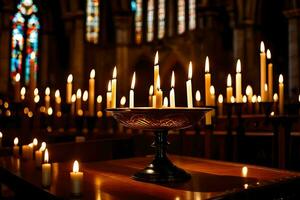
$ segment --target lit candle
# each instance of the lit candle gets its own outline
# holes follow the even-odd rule
[[[32,159],[33,155],[33,144],[31,143],[27,145],[22,145],[22,158],[26,160],[28,160]]]
[[[245,165],[242,169],[242,175],[243,177],[247,177],[248,173],[248,169]]]
[[[69,74],[67,78],[66,93],[66,103],[70,104],[71,103],[72,91],[72,87],[73,75],[71,74]]]
[[[36,167],[39,167],[37,168],[41,167],[42,163],[42,158],[44,150],[45,152],[46,147],[46,143],[44,142],[42,142],[41,147],[36,151],[35,152],[35,161]]]
[[[200,107],[201,105],[201,94],[199,90],[197,90],[195,94],[196,106],[196,107]]]
[[[71,98],[71,114],[74,115],[75,113],[75,108],[76,96],[74,93]]]
[[[284,85],[283,80],[284,82],[283,76],[284,75],[280,74],[279,79],[279,91],[278,89],[279,93],[279,113],[280,115],[284,114]]]
[[[51,164],[49,162],[49,156],[48,151],[49,150],[45,149],[44,158],[44,163],[42,165],[42,186],[47,187],[49,187],[51,183]]]
[[[46,112],[50,106],[50,88],[48,87],[46,87],[45,92],[45,106]]]
[[[259,106],[257,102],[257,96],[255,95],[253,95],[252,99],[252,103],[255,104],[255,113],[258,113],[259,109],[259,107],[257,106]]]
[[[235,97],[233,96],[231,96],[231,103],[235,103]]]
[[[60,92],[61,91],[57,90],[55,92],[55,111],[57,115],[61,112],[61,101]]]
[[[34,91],[34,96],[36,96],[40,93],[39,92],[38,88],[35,88]]]
[[[120,107],[123,108],[125,107],[126,102],[126,98],[124,95],[120,100]]]
[[[263,41],[260,44],[260,52],[261,50],[260,57],[260,89],[262,100],[263,101],[265,101],[266,96],[265,95],[264,86],[266,82],[266,58],[265,47]]]
[[[274,104],[273,102],[273,107],[274,113],[278,114],[278,100],[279,98],[277,93],[274,93],[273,98]]]
[[[154,94],[155,96],[157,92],[156,88],[157,90],[157,82],[158,84],[157,80],[159,75],[159,58],[158,51],[156,51],[154,63]]]
[[[267,51],[267,59],[269,59],[270,61],[268,65],[268,90],[269,88],[268,97],[269,101],[271,101],[273,96],[273,64],[271,63],[271,53],[269,49]]]
[[[96,108],[97,112],[97,116],[99,117],[100,113],[102,117],[102,97],[103,96],[99,95],[97,97],[97,104]]]
[[[175,76],[174,71],[172,71],[171,84],[171,88],[169,96],[170,100],[170,107],[173,108],[176,106],[175,103],[175,88],[174,90],[175,84]]]
[[[95,92],[95,71],[93,68],[90,73],[89,86],[89,112],[88,112],[90,116],[94,116],[94,108]]]
[[[248,103],[251,103],[252,102],[253,90],[251,86],[249,84],[246,88],[246,94],[248,99]]]
[[[117,69],[115,65],[113,72],[112,84],[111,101],[111,108],[116,108],[116,99],[117,83]]]
[[[211,84],[211,75],[209,71],[209,59],[207,55],[205,62],[205,104],[206,106],[210,106],[211,105],[210,100],[210,91],[209,91]]]
[[[81,89],[78,89],[76,93],[76,114],[78,115],[80,113],[81,107],[81,98],[82,94]]]
[[[107,93],[106,97],[107,103],[106,104],[106,108],[111,108],[111,94],[112,96],[111,87],[111,80],[109,80],[108,85]]]
[[[16,102],[20,102],[20,78],[21,78],[19,73],[17,73],[15,77],[15,100]]]
[[[247,96],[245,95],[243,95],[242,100],[243,103],[247,103]]]
[[[2,142],[3,134],[0,130],[0,147],[2,147]]]
[[[158,74],[157,81],[157,85],[156,83],[157,88],[156,95],[153,95],[157,98],[155,98],[156,108],[160,108],[162,107],[163,99],[163,93],[161,89],[160,88],[160,77]],[[154,98],[153,101],[154,103]]]
[[[215,106],[215,89],[213,85],[211,85],[210,88],[210,93],[211,105],[214,106]]]
[[[25,100],[26,90],[25,86],[24,88],[23,86],[20,91],[21,99],[23,102]]]
[[[149,103],[148,101],[149,104],[149,107],[154,107],[152,100],[154,91],[153,90],[153,86],[152,84],[149,88],[149,95],[148,99]]]
[[[227,82],[226,95],[227,103],[231,103],[231,98],[233,93],[232,82],[231,76],[229,73],[227,77]]]
[[[219,94],[218,99],[218,113],[219,115],[223,115],[223,99],[224,101],[223,96],[222,94]]]
[[[19,141],[18,137],[15,137],[14,139],[13,154],[14,157],[18,157],[19,155],[19,146],[18,145]]]
[[[236,101],[237,103],[241,103],[242,101],[242,84],[241,69],[241,63],[239,58],[236,65]]]
[[[82,113],[82,115],[84,111],[87,115],[88,114],[88,110],[87,106],[88,108],[87,102],[88,104],[88,97],[89,95],[87,90],[86,89],[83,93],[82,98],[83,104]]]
[[[192,108],[193,106],[193,102],[192,87],[192,64],[191,60],[189,64],[188,75],[188,81],[186,81],[186,86],[187,96],[187,100],[188,108]]]
[[[169,101],[168,103],[168,97],[164,97],[163,103],[163,107],[166,108],[170,105],[168,105]]]
[[[74,171],[70,172],[71,185],[71,190],[73,194],[77,195],[81,194],[81,188],[83,176],[83,172],[80,172],[79,169],[79,164],[77,160],[75,160],[73,166],[73,170]]]
[[[269,98],[268,91],[268,87],[267,82],[264,86],[265,97],[265,101],[269,101],[268,96]]]
[[[134,71],[132,78],[131,87],[129,97],[129,108],[134,108],[134,94],[135,82],[136,76]]]
[[[34,138],[32,143],[33,145],[33,150],[36,150],[38,143],[38,142],[37,138]]]

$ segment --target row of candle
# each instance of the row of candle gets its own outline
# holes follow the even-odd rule
[[[38,140],[35,138],[32,143],[31,143],[27,145],[22,145],[22,158],[26,160],[30,160],[35,159],[35,164],[37,168],[42,168],[42,186],[45,187],[49,187],[51,184],[51,164],[49,161],[49,153],[45,142],[42,142],[41,147],[37,150]],[[75,160],[73,164],[73,170],[70,174],[71,183],[72,185],[71,190],[73,194],[77,195],[81,193],[81,185],[83,177],[83,172],[79,172],[79,164],[77,160]],[[19,157],[19,153],[20,149],[18,145],[19,141],[18,137],[16,137],[15,139],[14,137],[13,156],[15,157]],[[33,155],[33,153],[35,149],[35,153]],[[44,159],[41,158],[44,156]]]

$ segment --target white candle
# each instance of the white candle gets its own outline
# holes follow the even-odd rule
[[[211,104],[210,95],[210,91],[209,91],[211,84],[211,75],[209,71],[209,59],[207,55],[205,62],[205,104],[206,106],[210,106]]]
[[[44,158],[44,163],[42,165],[42,186],[47,187],[49,187],[51,184],[51,164],[49,162],[49,156],[48,151],[49,150],[45,149]]]
[[[74,171],[70,172],[71,185],[71,190],[72,194],[78,195],[81,194],[81,189],[83,177],[83,172],[80,172],[79,169],[79,164],[77,160],[75,160],[73,164],[73,170]]]
[[[168,97],[164,97],[163,103],[163,107],[167,108],[169,105],[168,106],[169,101],[168,103]]]
[[[13,154],[14,157],[18,157],[19,155],[19,146],[18,145],[19,141],[18,137],[15,137],[14,139]]]
[[[229,73],[227,77],[227,82],[226,95],[227,103],[231,103],[231,98],[233,94],[232,81],[231,76]]]
[[[193,102],[192,87],[192,80],[191,82],[192,76],[192,64],[191,60],[189,64],[188,75],[188,81],[186,83],[187,96],[187,100],[188,108],[192,108],[193,106]]]
[[[106,103],[106,108],[111,108],[111,94],[112,96],[111,89],[111,80],[109,80],[108,85],[107,93],[106,98],[107,102]]]
[[[90,116],[94,116],[94,108],[95,92],[95,71],[93,68],[90,73],[89,86],[89,112],[88,112]]]
[[[134,94],[135,82],[136,76],[134,71],[132,78],[131,87],[131,88],[129,96],[129,106],[130,108],[134,108]]]
[[[236,102],[238,102],[238,103],[242,102],[242,82],[241,67],[241,63],[239,58],[236,65]]]
[[[154,94],[155,98],[155,99],[153,97],[153,104],[155,100],[156,109],[157,108],[161,108],[162,107],[163,99],[163,93],[161,89],[160,88],[160,77],[158,74],[157,81],[157,85],[156,83],[157,87],[157,91],[155,96]]]
[[[284,75],[280,74],[279,79],[279,91],[278,89],[279,93],[279,114],[282,115],[284,114],[284,89],[283,76]]]
[[[154,95],[156,95],[157,89],[156,91],[157,87],[157,81],[159,74],[159,65],[158,61],[159,63],[159,59],[158,50],[155,55],[154,66]]]
[[[175,88],[174,90],[175,84],[175,76],[174,71],[172,71],[171,84],[171,88],[169,96],[170,100],[170,107],[173,108],[176,106],[175,101]]]
[[[153,95],[154,91],[153,86],[152,84],[149,88],[149,92],[148,103],[149,107],[154,107],[155,104],[153,104]]]
[[[69,74],[67,78],[66,93],[66,103],[71,103],[72,90],[72,86],[73,76],[72,74]]]
[[[41,147],[36,151],[35,152],[35,161],[36,167],[40,168],[42,164],[43,151],[44,152],[46,148],[46,143],[44,142],[42,142]]]
[[[116,102],[117,94],[116,96],[117,88],[117,69],[115,65],[113,72],[112,85],[111,100],[111,108],[116,108]]]
[[[221,94],[219,94],[218,99],[218,113],[219,115],[223,115],[223,95]]]
[[[265,95],[264,86],[266,82],[266,59],[265,46],[263,42],[263,40],[260,45],[260,52],[261,50],[260,57],[260,89],[262,100],[263,101],[265,101],[266,96]]]
[[[46,112],[50,106],[50,88],[48,87],[46,87],[45,92],[45,106]]]
[[[267,51],[267,59],[269,59],[270,61],[268,65],[268,90],[269,88],[268,97],[269,101],[271,101],[273,96],[273,64],[271,63],[271,53],[269,49]]]

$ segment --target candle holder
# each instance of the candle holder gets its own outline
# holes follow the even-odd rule
[[[123,125],[128,128],[135,129],[149,130],[154,132],[154,141],[152,145],[155,149],[155,153],[154,160],[142,170],[133,175],[132,178],[139,181],[159,183],[170,182],[181,182],[190,179],[191,175],[174,165],[171,160],[168,159],[166,150],[168,145],[167,136],[169,130],[178,129],[185,129],[191,127],[203,118],[205,113],[211,110],[211,108],[204,107],[198,108],[160,108],[162,109],[155,108],[139,107],[137,108],[125,108],[107,109],[107,111],[112,112],[113,117]]]

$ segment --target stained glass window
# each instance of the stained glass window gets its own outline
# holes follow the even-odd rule
[[[153,40],[154,36],[154,0],[148,0],[147,11],[147,41],[149,42]]]
[[[142,19],[143,21],[142,16],[143,18],[142,11],[143,11],[142,6],[143,1],[141,0],[137,0],[133,2],[135,2],[135,7],[132,6],[132,11],[135,12],[135,42],[138,44],[140,44],[142,40],[142,26],[143,24]]]
[[[196,0],[189,0],[189,30],[194,30],[196,27]]]
[[[99,33],[99,28],[100,20],[99,15],[99,6],[100,0],[87,0],[86,13],[86,39],[87,41],[95,44],[98,43]]]
[[[159,0],[158,3],[158,38],[160,39],[164,37],[165,33],[165,0]]]
[[[178,0],[178,11],[177,16],[178,30],[178,34],[181,34],[185,32],[185,0]]]
[[[38,11],[36,6],[34,5],[32,0],[21,0],[17,7],[18,9],[17,13],[14,16],[12,20],[12,30],[11,53],[10,75],[13,80],[17,73],[20,73],[24,77],[25,83],[28,83],[30,75],[30,65],[33,64],[34,66],[34,73],[35,79],[37,72],[37,57],[35,56],[31,61],[31,54],[37,55],[38,51],[38,32],[40,27],[38,17],[34,14]]]

